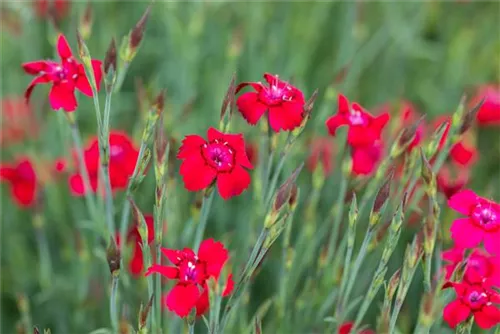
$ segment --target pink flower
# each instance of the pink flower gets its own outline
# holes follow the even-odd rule
[[[286,131],[290,131],[300,126],[304,118],[304,106],[305,102],[303,94],[300,90],[286,82],[279,79],[277,75],[272,75],[265,72],[264,77],[267,83],[267,86],[259,82],[245,82],[238,85],[236,92],[237,93],[243,88],[250,85],[256,92],[247,92],[238,97],[237,102],[238,110],[249,124],[255,125],[267,110],[268,116],[270,126],[274,132],[278,132],[282,129]]]
[[[63,109],[68,112],[75,111],[77,104],[74,91],[77,89],[87,96],[93,96],[92,90],[83,65],[76,61],[74,57],[71,49],[64,35],[60,34],[58,38],[57,45],[57,49],[61,62],[49,61],[43,60],[25,63],[22,65],[25,72],[36,77],[30,84],[25,92],[25,97],[28,101],[32,92],[36,85],[46,83],[52,83],[52,87],[49,94],[50,105],[54,110]],[[92,65],[96,81],[96,86],[99,91],[102,75],[101,60],[92,60]]]
[[[372,145],[364,147],[352,147],[351,153],[352,159],[352,173],[355,175],[368,175],[373,172],[380,161],[382,157],[382,143],[379,141],[375,141]]]
[[[488,85],[480,88],[476,96],[471,102],[471,107],[478,103],[484,96],[485,100],[477,114],[477,120],[480,126],[489,126],[487,125],[500,126],[500,87],[492,85]]]
[[[443,311],[443,315],[444,319],[452,329],[465,320],[472,314],[476,323],[480,328],[485,329],[491,328],[500,322],[500,309],[494,305],[500,303],[500,295],[490,287],[488,281],[483,282],[477,281],[470,282],[466,281],[460,283],[454,283],[450,282],[446,283],[444,287],[453,287],[456,293],[457,298],[446,306]]]
[[[450,198],[448,204],[451,208],[460,213],[467,216],[467,218],[456,219],[452,224],[451,228],[452,238],[459,247],[468,248],[472,248],[478,245],[482,241],[484,241],[484,246],[487,251],[492,254],[500,254],[500,225],[500,205],[494,202],[478,196],[472,190],[463,190]]]
[[[185,188],[190,191],[197,191],[210,187],[215,180],[219,191],[222,198],[226,200],[234,196],[240,195],[249,186],[251,179],[247,169],[252,169],[253,167],[246,154],[245,144],[244,139],[242,134],[226,134],[219,131],[214,128],[209,128],[207,132],[208,141],[197,135],[187,135],[183,141],[178,153],[177,158],[182,160],[180,169],[180,173],[183,177]]]
[[[193,250],[186,248],[182,250],[175,250],[162,248],[162,252],[170,261],[175,266],[165,266],[154,264],[147,270],[146,276],[155,273],[160,274],[171,280],[176,280],[176,284],[163,300],[167,308],[181,317],[187,316],[192,309],[196,308],[197,315],[201,315],[208,309],[209,305],[207,286],[207,280],[212,277],[218,280],[222,269],[229,257],[227,249],[225,249],[223,244],[212,239],[207,239],[201,243],[198,254],[195,254]],[[229,295],[232,291],[234,284],[232,280],[232,276],[229,276],[226,287],[223,292],[223,296]]]
[[[477,150],[474,145],[471,144],[471,138],[467,136],[464,136],[463,139],[458,142],[451,147],[450,152],[449,159],[454,163],[458,165],[465,166],[469,166],[477,160],[478,154]],[[444,115],[439,117],[434,120],[433,125],[434,129],[436,129],[442,124],[446,122],[446,127],[438,145],[438,149],[440,150],[443,148],[448,136],[451,124],[451,117]]]
[[[38,183],[38,179],[32,163],[30,159],[25,157],[21,157],[13,164],[0,164],[0,181],[6,181],[10,186],[10,191],[12,199],[19,207],[26,208],[32,206],[35,202]]]
[[[335,136],[336,130],[341,126],[347,125],[349,127],[347,141],[352,147],[367,146],[371,145],[376,141],[380,140],[382,131],[389,120],[389,113],[384,113],[376,117],[372,115],[362,108],[358,103],[353,102],[350,107],[349,102],[345,96],[339,93],[338,100],[338,112],[327,120],[326,123],[330,135]]]

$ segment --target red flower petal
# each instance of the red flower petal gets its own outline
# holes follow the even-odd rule
[[[206,313],[206,312],[209,308],[209,295],[208,288],[205,283],[205,285],[201,294],[196,304],[196,316],[201,316]]]
[[[59,64],[55,62],[51,61],[34,61],[32,62],[27,62],[22,64],[23,70],[28,74],[35,75],[39,75],[41,71],[42,72],[46,72],[48,68],[52,67],[59,66]]]
[[[143,252],[141,246],[137,243],[134,248],[133,253],[131,260],[129,264],[129,269],[133,276],[138,276],[142,273],[144,266],[143,256]]]
[[[188,158],[190,156],[194,154],[199,155],[200,153],[201,146],[206,143],[205,139],[198,135],[188,135],[183,139],[182,144],[177,155],[177,158],[182,159]]]
[[[390,118],[390,117],[388,113],[383,113],[376,117],[372,120],[371,127],[375,129],[380,133],[388,122]]]
[[[443,311],[443,318],[448,324],[451,328],[455,328],[458,324],[466,320],[470,313],[470,309],[458,300],[454,300],[445,307]]]
[[[374,129],[361,126],[350,126],[348,131],[348,135],[347,140],[350,146],[356,147],[365,146],[369,146],[375,143],[380,137],[380,133],[378,133]]]
[[[260,102],[258,98],[258,93],[254,92],[248,92],[239,96],[236,103],[239,111],[248,123],[252,125],[255,125],[265,112],[268,108],[268,106]]]
[[[227,251],[224,246],[221,242],[216,242],[212,239],[208,239],[203,241],[200,245],[198,253],[199,260],[206,262],[206,269],[207,275],[212,276],[218,279],[221,270],[224,264],[227,260],[229,256]]]
[[[478,203],[478,197],[473,191],[469,190],[463,190],[456,194],[451,197],[448,201],[449,207],[460,213],[464,215],[469,215],[471,211]]]
[[[35,182],[31,183],[25,182],[17,182],[12,185],[11,192],[12,190],[12,195],[17,203],[22,206],[27,207],[33,204],[35,198],[36,186]]]
[[[242,166],[238,165],[229,173],[222,173],[218,175],[217,180],[217,186],[220,194],[222,198],[226,200],[234,196],[240,195],[249,185],[251,181],[249,174]]]
[[[286,130],[292,130],[300,126],[302,122],[303,118],[303,102],[285,102],[279,106],[273,106],[269,108],[269,123],[274,132],[279,132],[281,129]]]
[[[456,219],[452,224],[450,229],[452,238],[458,246],[466,248],[472,248],[478,245],[483,239],[485,233],[482,229],[471,223],[467,217],[462,219]]]
[[[350,113],[349,112],[350,110],[349,103],[348,99],[343,95],[342,94],[338,94],[338,111],[337,109],[338,114]]]
[[[93,95],[92,89],[89,80],[86,75],[85,68],[84,70],[84,65],[80,64],[78,66],[78,76],[75,85],[75,87],[85,95],[92,97]]]
[[[231,294],[234,288],[234,285],[235,283],[233,279],[233,275],[231,274],[229,274],[227,279],[226,286],[222,294],[223,297],[225,297]]]
[[[217,175],[217,172],[209,166],[206,163],[202,156],[201,157],[201,150],[200,153],[191,155],[182,162],[180,168],[180,173],[183,177],[183,180],[185,188],[190,191],[198,191],[207,188],[213,181]]]
[[[195,307],[199,297],[200,293],[196,285],[188,284],[190,285],[186,285],[176,284],[173,288],[168,294],[166,300],[166,304],[169,310],[176,313],[178,316],[183,317],[187,316],[193,307]]]
[[[33,79],[28,86],[24,94],[26,100],[29,102],[30,97],[36,85],[50,82],[51,81],[48,75],[43,75]]]
[[[15,168],[12,167],[7,165],[1,165],[0,168],[0,180],[11,181],[13,181],[16,175],[16,171]]]
[[[329,118],[325,123],[330,135],[335,137],[336,131],[340,126],[348,125],[348,121],[345,117],[338,113],[338,114],[335,115]]]
[[[62,60],[64,60],[73,56],[72,51],[69,45],[67,40],[64,35],[60,34],[58,38],[57,45],[57,50],[59,55]]]
[[[500,323],[500,310],[496,307],[492,305],[486,305],[479,311],[474,313],[474,317],[475,321],[480,328],[485,329],[489,329],[496,325],[496,324]]]
[[[221,133],[215,129],[213,129],[217,132],[214,132],[209,129],[207,135],[208,139],[212,137],[221,139],[228,142],[231,147],[235,152],[235,159],[236,163],[246,168],[250,169],[254,168],[248,157],[246,151],[246,147],[244,139],[242,134],[225,134]],[[220,134],[220,137],[214,137],[216,133]]]
[[[93,59],[91,61],[93,70],[94,72],[94,79],[95,77],[97,91],[99,91],[100,90],[103,73],[102,68],[102,61]]]
[[[179,276],[179,272],[178,268],[169,266],[164,266],[156,264],[153,264],[152,266],[148,268],[146,274],[145,272],[145,276],[149,276],[153,273],[157,273],[166,277],[169,279],[177,279]]]
[[[500,255],[500,232],[491,232],[489,233],[484,233],[484,246],[487,252],[491,254]]]
[[[51,106],[54,110],[64,109],[65,111],[70,112],[75,110],[77,106],[77,102],[74,93],[74,88],[71,84],[67,83],[60,83],[53,85],[49,94],[49,99]]]
[[[172,264],[177,265],[182,261],[183,257],[182,251],[164,248],[161,248],[161,251],[165,257],[167,257]]]

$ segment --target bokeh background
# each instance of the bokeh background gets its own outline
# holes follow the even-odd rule
[[[153,7],[139,52],[131,65],[121,91],[113,97],[111,128],[122,129],[139,140],[143,115],[137,99],[136,84],[139,79],[151,93],[167,88],[165,124],[169,137],[179,142],[185,134],[194,133],[204,134],[207,126],[218,126],[220,105],[232,75],[236,71],[238,81],[259,81],[264,72],[276,73],[303,90],[307,97],[317,88],[319,94],[312,117],[294,161],[285,165],[285,175],[308,156],[307,139],[328,134],[323,122],[337,109],[335,99],[328,95],[329,90],[343,93],[372,111],[386,103],[395,105],[404,99],[412,102],[418,111],[430,121],[438,115],[454,112],[463,94],[474,96],[477,86],[499,82],[500,68],[499,3],[478,1],[372,2],[351,1],[333,2],[268,2],[248,3],[226,2],[169,2],[157,1]],[[54,332],[87,332],[107,325],[107,286],[97,279],[92,280],[88,293],[98,295],[80,300],[74,296],[79,294],[73,283],[78,271],[75,267],[74,232],[86,228],[84,200],[71,198],[65,180],[56,180],[48,185],[44,214],[53,270],[49,284],[42,287],[37,276],[40,264],[29,210],[22,210],[13,205],[6,187],[1,187],[1,333],[10,333],[21,317],[17,303],[20,293],[29,297],[33,322],[41,327],[52,327]],[[22,72],[21,62],[55,58],[54,45],[57,31],[64,32],[76,53],[76,28],[82,28],[82,17],[87,5],[84,1],[70,2],[66,10],[54,20],[50,14],[40,13],[35,3],[10,1],[1,3],[2,22],[0,68],[2,100],[21,97],[31,78]],[[69,144],[64,119],[50,109],[47,99],[48,87],[38,87],[33,97],[29,123],[36,128],[15,141],[5,137],[2,142],[1,161],[6,162],[21,154],[34,154],[48,161],[67,155]],[[92,17],[87,45],[94,58],[102,59],[112,37],[120,41],[136,23],[148,5],[145,1],[91,1]],[[243,263],[252,244],[247,239],[250,227],[248,221],[250,193],[226,203],[217,197],[209,221],[207,235],[226,240],[236,269]],[[470,187],[485,196],[500,199],[500,141],[498,128],[474,128],[471,137],[480,152],[479,160],[471,169]],[[177,176],[175,199],[165,238],[167,244],[182,248],[182,232],[190,218],[192,205],[197,198],[185,190]],[[274,279],[278,258],[270,257],[252,288],[247,317],[278,288]],[[77,118],[84,138],[95,134],[96,126],[92,100],[80,97]],[[134,287],[127,298],[129,317],[135,320],[140,300],[146,301],[145,282],[131,282]],[[135,199],[144,212],[151,211],[154,200],[154,179],[151,174],[142,186],[143,191]],[[317,212],[324,216],[336,197],[336,180],[330,180],[323,192]],[[249,128],[239,115],[234,116],[232,130],[244,132],[248,141],[257,141],[260,133],[257,128]],[[94,274],[107,271],[102,251],[92,250],[88,256]],[[304,171],[299,183],[304,199],[310,188],[310,176]],[[421,287],[415,286],[408,299],[415,310],[418,306]],[[2,107],[2,132],[13,116]],[[395,254],[394,269],[402,261],[403,245]],[[365,322],[373,325],[377,312],[375,305]],[[295,217],[294,230],[307,223],[299,216]],[[360,276],[360,281],[370,282],[371,272]],[[118,195],[116,201],[117,211],[121,208],[123,198]],[[407,313],[408,324],[414,323],[416,315]],[[401,239],[411,240],[413,232],[409,231]],[[279,324],[269,321],[271,328],[280,329]],[[311,327],[316,326],[313,320],[303,320]],[[365,288],[360,282],[359,293]],[[392,108],[395,116],[399,108]]]

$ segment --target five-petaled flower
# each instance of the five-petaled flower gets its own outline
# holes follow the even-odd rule
[[[113,191],[125,189],[128,184],[129,178],[133,173],[138,156],[138,150],[128,136],[123,132],[111,130],[109,138],[110,150],[109,171],[110,183]],[[84,152],[84,157],[85,165],[89,175],[90,184],[93,192],[97,191],[98,185],[100,164],[99,160],[99,146],[97,137],[93,137]],[[85,194],[84,182],[80,170],[73,174],[69,178],[70,189],[75,196],[80,196]],[[78,166],[76,152],[74,166]]]
[[[12,198],[17,205],[24,208],[32,206],[35,202],[38,183],[37,176],[33,165],[30,159],[26,157],[21,157],[13,164],[0,164],[0,180],[8,182],[10,186],[11,194]]]
[[[469,279],[459,283],[447,282],[443,288],[453,287],[456,293],[457,298],[448,304],[443,311],[443,318],[452,329],[464,321],[472,314],[476,323],[480,328],[485,329],[491,328],[500,322],[500,309],[494,305],[500,303],[500,294],[491,288],[491,283],[487,280],[482,280],[478,275],[472,275]]]
[[[484,247],[489,253],[499,255],[500,253],[500,243],[497,241],[500,240],[500,205],[487,199],[480,197],[470,190],[463,190],[450,198],[448,204],[451,208],[460,213],[468,217],[456,219],[452,224],[451,229],[451,237],[459,247],[472,248],[476,246],[482,241],[484,241]]]
[[[483,98],[485,99],[483,104],[478,111],[476,118],[480,126],[489,126],[487,125],[500,126],[500,87],[492,85],[488,85],[480,88],[477,93],[475,97],[471,102],[471,108],[476,104]]]
[[[87,96],[93,96],[92,88],[86,75],[84,66],[78,62],[74,57],[71,49],[64,35],[60,34],[58,38],[57,43],[57,49],[61,62],[49,61],[44,60],[29,62],[22,65],[25,72],[36,77],[29,85],[25,92],[25,97],[28,101],[34,88],[37,84],[52,83],[52,87],[49,94],[50,105],[54,110],[63,109],[68,112],[74,111],[77,106],[77,102],[74,91],[77,89]],[[102,76],[101,60],[92,60],[92,65],[96,82],[97,89],[99,90]]]
[[[326,123],[330,135],[335,136],[337,129],[341,126],[347,125],[349,127],[347,141],[351,147],[369,146],[380,139],[382,131],[389,120],[389,113],[383,113],[375,117],[362,108],[359,104],[354,102],[350,105],[348,100],[344,95],[340,94],[338,96],[338,112],[327,120]]]
[[[212,185],[215,180],[220,194],[223,199],[227,199],[240,194],[249,186],[251,180],[247,169],[252,169],[253,167],[248,158],[246,152],[244,139],[242,134],[226,134],[219,131],[214,128],[209,128],[207,133],[208,141],[198,135],[188,135],[184,139],[178,153],[177,158],[183,160],[180,167],[180,173],[183,177],[184,184],[187,190],[192,191],[198,191],[206,188]]]
[[[268,85],[258,82],[246,82],[239,84],[236,89],[236,93],[246,86],[251,86],[256,92],[247,92],[238,97],[237,102],[238,110],[249,124],[255,125],[266,111],[268,111],[269,124],[273,131],[278,132],[281,130],[290,131],[300,126],[304,118],[304,108],[305,102],[303,93],[300,90],[286,82],[279,79],[277,75],[272,75],[266,72],[263,78],[267,81]]]
[[[192,309],[196,307],[196,314],[199,316],[206,312],[209,306],[207,279],[212,278],[218,280],[222,269],[229,257],[227,250],[221,242],[216,242],[212,239],[207,239],[202,242],[197,254],[192,250],[188,248],[181,250],[177,250],[162,248],[162,252],[174,266],[165,266],[154,264],[146,271],[146,277],[154,272],[162,275],[169,279],[176,280],[176,284],[168,294],[164,297],[164,303],[167,308],[181,317],[187,316]],[[231,275],[228,275],[227,284],[221,296],[226,296],[231,293],[234,285]]]

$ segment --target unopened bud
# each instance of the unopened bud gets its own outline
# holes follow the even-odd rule
[[[277,212],[281,210],[284,205],[288,202],[292,194],[293,187],[299,174],[303,167],[304,163],[301,163],[299,167],[297,167],[283,184],[278,188],[273,205],[273,211]]]
[[[440,124],[440,125],[433,133],[431,136],[430,142],[428,144],[425,151],[426,151],[426,156],[431,157],[433,157],[441,146],[441,144],[449,126],[449,122],[447,121]]]
[[[147,323],[147,319],[150,311],[152,307],[153,300],[153,296],[152,294],[148,302],[144,308],[141,302],[139,314],[139,322],[138,327],[139,331],[141,331],[146,327]]]
[[[410,268],[414,268],[418,262],[423,253],[422,240],[421,234],[417,234],[414,239],[411,246],[407,262],[408,267]]]
[[[165,131],[163,123],[163,118],[164,117],[160,116],[155,133],[154,143],[155,157],[155,166],[154,164],[155,172],[155,176],[157,184],[162,184],[164,178],[166,166],[167,153],[167,149],[169,145],[165,135]]]
[[[386,295],[389,300],[392,300],[395,294],[400,281],[401,275],[401,269],[398,269],[392,276],[389,281],[386,288]]]
[[[90,53],[87,46],[86,45],[82,36],[79,31],[78,29],[76,32],[78,53],[81,60],[85,63],[90,63]]]
[[[473,108],[466,112],[465,113],[462,118],[462,122],[460,127],[459,129],[459,133],[460,135],[465,133],[472,125],[476,118],[476,116],[480,108],[481,108],[485,101],[485,97],[483,97]]]
[[[291,210],[294,211],[298,203],[299,191],[299,190],[296,184],[293,184],[288,202],[289,205]]]
[[[149,238],[147,225],[144,216],[140,210],[131,196],[129,196],[128,199],[131,205],[132,209],[133,216],[133,220],[137,226],[137,229],[141,238],[141,242],[144,246],[148,244],[148,240]]]
[[[92,25],[93,21],[92,14],[92,7],[90,1],[86,5],[84,13],[80,19],[79,30],[81,34],[83,39],[86,40],[90,37],[91,33]]]
[[[421,149],[420,154],[422,163],[421,174],[423,179],[427,186],[428,187],[435,187],[435,176],[432,170],[432,168],[430,164],[422,150]]]
[[[114,239],[111,236],[109,243],[106,253],[106,256],[110,272],[113,275],[111,276],[115,276],[119,275],[121,256],[120,252]]]
[[[425,116],[423,116],[412,124],[405,128],[401,131],[396,142],[391,149],[391,153],[390,154],[392,158],[396,158],[400,156],[404,152],[405,152],[415,138],[419,127]]]
[[[114,38],[112,38],[112,39],[109,46],[105,56],[104,63],[104,73],[107,74],[109,73],[110,69],[114,72],[116,72],[117,64],[117,56],[116,43]]]
[[[126,47],[124,57],[126,62],[131,62],[135,56],[137,52],[137,50],[143,39],[146,24],[151,10],[151,6],[148,7],[141,18],[129,34],[128,43]]]
[[[295,139],[303,132],[307,123],[310,118],[311,113],[316,99],[317,98],[318,90],[316,89],[313,93],[309,100],[305,102],[302,115],[303,117],[302,121],[299,127],[298,127],[292,131],[292,134]]]
[[[384,204],[388,201],[390,193],[390,189],[392,180],[394,174],[394,170],[392,169],[383,184],[380,188],[375,198],[374,202],[370,216],[370,227],[374,227],[380,220],[380,212]]]

